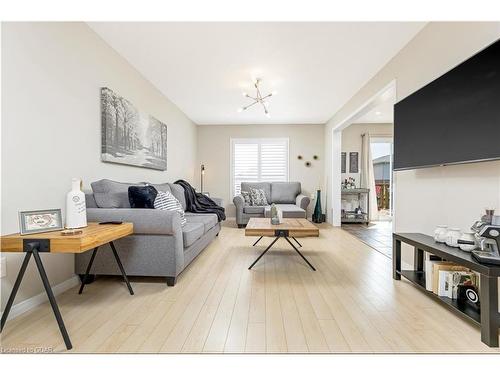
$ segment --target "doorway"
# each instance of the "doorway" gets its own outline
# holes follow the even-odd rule
[[[346,166],[341,165],[341,181],[345,183],[345,179],[351,177],[350,181],[355,181],[355,188],[369,190],[370,201],[361,202],[347,202],[346,191],[341,189],[341,221],[341,228],[356,237],[375,250],[390,258],[392,254],[392,233],[394,216],[393,169],[393,106],[396,100],[395,85],[390,85],[387,89],[382,91],[357,113],[351,116],[349,121],[340,130],[340,140],[342,160],[350,160],[352,156],[358,154],[360,162],[358,163],[359,169],[353,173],[348,162]],[[367,211],[369,218],[368,222],[354,223],[343,219],[348,208],[354,205],[356,207],[371,207]],[[368,148],[366,140],[369,139]],[[351,193],[347,197],[352,197]]]
[[[371,139],[371,151],[375,183],[378,216],[376,221],[392,221],[393,214],[392,193],[393,189],[392,184],[393,178],[392,174],[393,148],[393,137],[375,137]]]

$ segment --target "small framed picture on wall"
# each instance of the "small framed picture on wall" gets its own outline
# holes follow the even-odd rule
[[[341,152],[341,173],[346,173],[346,152]]]
[[[358,156],[358,152],[350,152],[349,155],[350,158],[349,163],[349,173],[359,173]]]

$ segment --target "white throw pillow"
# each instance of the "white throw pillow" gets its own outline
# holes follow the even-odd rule
[[[154,208],[157,209],[172,211],[175,211],[179,213],[181,220],[181,224],[183,227],[186,223],[185,213],[180,202],[169,192],[158,191],[158,193],[154,202]]]

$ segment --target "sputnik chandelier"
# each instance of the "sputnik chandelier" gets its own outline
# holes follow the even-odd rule
[[[238,112],[242,112],[255,105],[255,104],[259,104],[263,106],[264,112],[267,117],[271,117],[268,110],[268,101],[271,96],[274,96],[278,93],[275,91],[264,96],[263,97],[260,91],[259,86],[261,82],[261,78],[257,78],[254,82],[254,86],[256,90],[255,97],[249,95],[249,94],[244,91],[243,96],[252,100],[251,103],[238,109]]]

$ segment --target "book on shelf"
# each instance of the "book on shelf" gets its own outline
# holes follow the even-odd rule
[[[427,259],[426,258],[424,267],[425,273],[425,284],[426,290],[433,292],[433,265],[439,262],[440,261],[432,260],[429,256],[429,259]]]
[[[432,280],[432,292],[439,295],[439,284],[440,286],[439,273],[441,271],[469,271],[469,269],[465,267],[457,265],[451,262],[435,262],[432,267],[433,271]]]

